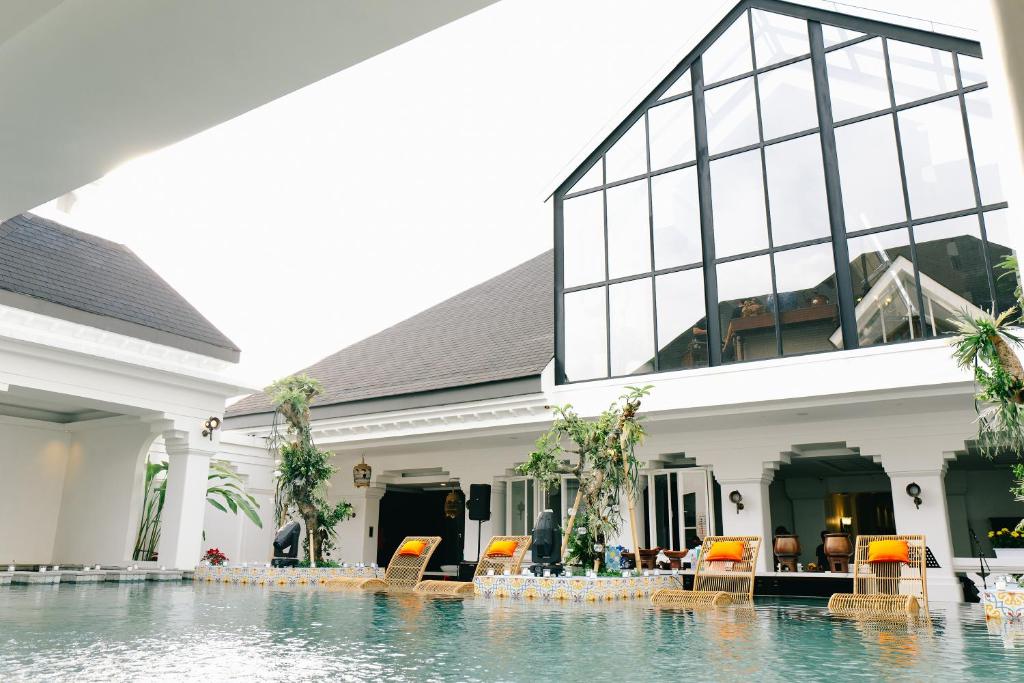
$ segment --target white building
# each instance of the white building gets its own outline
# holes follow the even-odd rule
[[[251,390],[231,377],[240,352],[230,341],[126,247],[25,213],[0,224],[0,520],[0,562],[128,565],[140,517],[146,456],[159,438],[170,465],[158,562],[169,567],[194,567],[200,554],[209,459],[217,454],[219,435],[202,436],[204,421],[222,415],[226,398]]]
[[[313,409],[316,441],[339,454],[331,498],[353,501],[358,517],[339,526],[342,560],[383,562],[406,533],[440,533],[446,537],[436,564],[476,558],[477,527],[466,518],[445,522],[441,503],[448,487],[490,484],[492,515],[479,534],[526,533],[545,502],[533,482],[513,473],[549,420],[548,405],[571,403],[581,414],[596,415],[633,384],[655,385],[643,408],[651,435],[644,447],[643,545],[676,548],[712,531],[770,537],[779,525],[801,536],[804,563],[814,560],[820,531],[924,533],[940,568],[928,571],[933,599],[960,600],[959,573],[976,567],[970,532],[983,538],[991,526],[1024,513],[1008,493],[1010,460],[985,461],[974,449],[973,381],[950,360],[948,319],[957,311],[1009,307],[1015,283],[996,277],[995,264],[1012,251],[1007,204],[997,160],[1000,153],[979,42],[964,31],[887,17],[838,14],[823,2],[810,6],[755,0],[740,2],[722,18],[553,191],[555,249],[307,368],[327,389]],[[272,418],[268,401],[257,394],[230,408],[226,426],[240,437],[265,438]],[[362,458],[374,468],[371,488],[353,489],[349,469]],[[568,477],[547,503],[564,514],[576,489]],[[920,506],[905,491],[911,482],[920,486]],[[772,570],[772,553],[764,552],[761,570]],[[731,491],[742,496],[742,510],[728,500]]]

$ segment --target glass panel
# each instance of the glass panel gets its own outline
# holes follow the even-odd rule
[[[888,108],[891,104],[889,96],[881,38],[871,40],[828,53],[826,57],[830,94],[834,121],[838,122],[850,118]]]
[[[535,485],[533,479],[526,479],[526,520],[526,534],[532,534],[537,513],[535,507]]]
[[[818,128],[818,121],[814,88],[810,59],[772,70],[758,76],[764,139],[768,140],[792,133]]]
[[[704,81],[705,85],[710,85],[727,78],[752,71],[753,67],[750,48],[750,37],[747,17],[745,12],[722,34],[702,56]]]
[[[607,376],[607,332],[605,320],[606,306],[604,286],[592,289],[566,294],[564,298],[565,336],[565,350],[564,369],[567,381],[577,381]]]
[[[907,229],[898,229],[848,240],[851,270],[856,307],[855,312],[860,346],[869,346],[922,337],[917,294]]]
[[[969,208],[976,205],[968,160],[962,115],[958,98],[954,97],[903,111],[898,114],[912,217],[919,218]]]
[[[654,482],[655,524],[655,538],[657,546],[663,548],[669,547],[669,494],[667,476],[666,474],[653,475]]]
[[[828,47],[864,36],[865,34],[851,30],[834,26],[823,24],[822,28],[824,43],[824,47]]]
[[[605,155],[606,173],[606,181],[610,182],[647,173],[646,135],[644,117],[635,122],[609,150]]]
[[[680,540],[679,531],[682,521],[679,506],[679,501],[678,478],[676,473],[669,473],[669,497],[672,521],[671,526],[671,543],[670,548],[676,550],[680,549]]]
[[[561,488],[559,484],[545,491],[541,490],[542,504],[541,509],[546,510],[550,509],[555,513],[557,521],[562,509]]]
[[[842,348],[837,291],[832,247],[831,242],[775,253],[776,287],[784,356]]]
[[[653,177],[651,183],[655,248],[655,267],[659,269],[701,262],[702,255],[698,193],[695,166]]]
[[[710,166],[716,257],[720,258],[763,249],[768,247],[760,152],[754,150],[712,161]]]
[[[1007,209],[985,212],[985,226],[989,257],[989,261],[993,268],[996,293],[996,313],[1003,311],[1016,304],[1015,289],[1018,285],[1017,274],[1009,274],[997,265],[1014,252],[1010,241],[1009,228],[1007,222]]]
[[[906,215],[892,117],[882,116],[874,119],[837,128],[835,132],[846,226],[847,231],[879,226],[906,220]]]
[[[952,54],[924,46],[892,40],[887,41],[896,104],[901,104],[955,90],[956,86]]]
[[[703,268],[697,268],[656,277],[657,324],[659,345],[658,354],[660,370],[706,367],[708,363],[707,319],[705,310]]]
[[[526,480],[509,481],[510,491],[510,516],[509,531],[510,535],[524,535],[526,526]]]
[[[970,129],[972,145],[983,205],[997,203],[1005,200],[999,169],[999,145],[1004,143],[1005,138],[1001,136],[995,126],[987,89],[966,94],[965,99]]]
[[[722,363],[775,357],[777,353],[774,315],[768,307],[772,292],[769,257],[765,255],[717,265],[719,301],[719,311],[723,340]]]
[[[706,91],[705,99],[708,134],[709,154],[716,154],[759,142],[757,116],[753,79],[749,78]]]
[[[649,277],[610,286],[609,291],[611,358],[612,375],[627,375],[653,372],[654,338],[652,296],[652,285]]]
[[[829,219],[826,201],[822,155],[818,133],[805,137],[769,146],[765,148],[771,224],[774,245],[779,246],[830,235]]]
[[[987,81],[987,74],[985,65],[982,59],[960,54],[957,58],[959,64],[962,86],[966,87],[972,85]]]
[[[692,98],[686,97],[650,109],[648,113],[649,125],[650,164],[652,170],[657,170],[696,159]]]
[[[617,278],[651,270],[649,207],[648,205],[648,185],[646,179],[607,189],[609,278]]]
[[[596,162],[566,194],[570,194],[592,188],[603,184],[603,171],[602,167],[603,161],[599,158]]]
[[[568,477],[566,480],[566,493],[565,510],[563,520],[563,524],[566,523],[573,507],[576,503],[576,499],[579,489],[579,480],[574,477]],[[582,499],[580,502],[582,509]]]
[[[759,68],[802,55],[809,54],[808,26],[805,20],[755,9],[752,14],[756,63]]]
[[[563,201],[564,287],[570,287],[605,280],[604,216],[603,196],[600,191]]]
[[[916,226],[914,232],[917,259],[924,302],[925,317],[932,334],[953,332],[953,326],[948,319],[966,310],[975,316],[980,312],[970,306],[990,311],[993,307],[978,218],[974,215]]]
[[[671,85],[661,97],[662,100],[670,97],[688,92],[692,89],[690,71],[687,70]]]

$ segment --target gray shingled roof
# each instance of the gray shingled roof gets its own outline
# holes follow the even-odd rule
[[[354,344],[302,370],[323,383],[324,393],[314,405],[322,406],[521,378],[538,376],[553,357],[553,253],[549,251],[376,334]],[[253,394],[230,407],[226,415],[235,416],[269,412],[272,408],[265,394]]]
[[[0,224],[0,289],[17,296],[4,295],[4,302],[176,347],[237,361],[238,348],[127,247],[62,225],[27,212]]]

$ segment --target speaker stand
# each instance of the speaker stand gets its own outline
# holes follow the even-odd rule
[[[478,558],[477,562],[479,563],[481,558],[481,538],[482,524],[482,520],[478,520]]]

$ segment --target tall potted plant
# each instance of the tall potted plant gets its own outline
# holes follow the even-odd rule
[[[266,391],[275,405],[275,417],[272,446],[278,450],[280,457],[276,473],[276,509],[279,526],[294,512],[303,519],[306,531],[304,542],[311,567],[322,563],[326,545],[333,544],[335,524],[352,516],[352,507],[347,501],[331,507],[326,498],[329,481],[337,469],[330,463],[333,453],[316,447],[313,441],[310,420],[310,404],[323,390],[318,381],[304,374],[286,377],[273,383]],[[284,420],[285,430],[282,435],[278,417]]]

